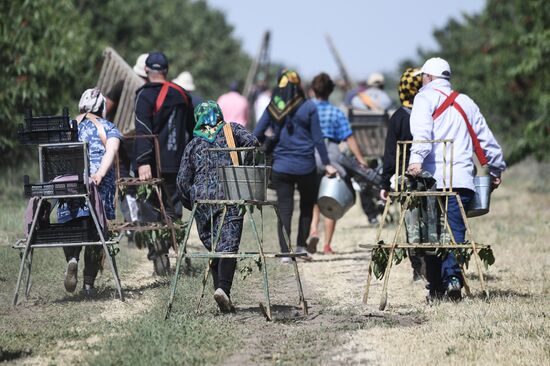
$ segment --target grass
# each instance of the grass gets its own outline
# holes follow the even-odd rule
[[[261,277],[254,263],[249,261],[239,263],[240,268],[250,265],[254,272],[244,280],[237,271],[232,297],[239,309],[236,315],[220,316],[214,303],[210,283],[200,313],[194,312],[205,261],[195,260],[191,275],[181,276],[172,315],[166,323],[163,318],[169,292],[169,281],[151,277],[152,266],[145,258],[146,253],[122,245],[117,259],[127,300],[123,303],[115,299],[112,279],[108,270],[99,280],[97,298],[87,301],[80,295],[67,295],[62,285],[65,262],[60,249],[36,250],[33,268],[33,286],[29,300],[12,309],[11,302],[19,264],[19,254],[8,245],[23,234],[21,221],[26,201],[21,197],[20,173],[13,171],[0,178],[2,211],[0,217],[0,361],[46,364],[80,363],[98,365],[201,364],[274,364],[278,365],[359,364],[462,364],[471,365],[514,364],[537,365],[550,363],[550,340],[549,268],[547,239],[550,235],[550,193],[542,165],[527,161],[504,176],[504,186],[493,195],[491,214],[471,221],[477,241],[493,245],[497,262],[486,274],[491,297],[487,303],[480,295],[479,285],[471,265],[469,277],[476,297],[457,303],[444,302],[431,306],[425,304],[423,286],[410,284],[411,270],[405,260],[391,271],[388,311],[378,312],[377,305],[381,284],[374,280],[369,304],[365,307],[360,301],[365,282],[367,261],[364,252],[357,252],[357,243],[369,242],[374,236],[374,229],[365,229],[365,219],[357,207],[338,224],[334,244],[337,251],[348,252],[335,257],[318,256],[313,263],[299,266],[310,309],[309,317],[299,317],[298,298],[291,267],[273,261],[268,264],[273,311],[279,319],[267,324],[259,312],[258,302],[263,300]],[[265,214],[267,250],[276,249],[276,236],[272,216]],[[245,226],[242,249],[253,250],[251,231]],[[195,235],[191,241],[195,251],[199,246]]]

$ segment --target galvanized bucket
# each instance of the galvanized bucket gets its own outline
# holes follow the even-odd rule
[[[478,176],[474,177],[475,193],[474,197],[471,202],[468,206],[467,211],[467,217],[475,217],[483,215],[489,212],[491,189],[491,181],[492,179],[490,175],[486,176]]]
[[[334,177],[332,179],[326,176],[322,178],[319,190],[318,199],[318,203],[321,213],[326,217],[335,220],[340,219],[355,203],[356,194],[353,189],[345,180]]]
[[[267,185],[271,167],[267,166],[224,166],[218,168],[219,181],[225,195],[225,199],[232,200],[242,200],[265,201],[267,196]]]

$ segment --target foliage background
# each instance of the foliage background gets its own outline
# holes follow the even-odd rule
[[[443,28],[435,30],[434,35],[440,49],[431,51],[420,50],[417,60],[402,61],[400,70],[409,65],[421,65],[425,59],[435,56],[443,57],[451,63],[453,88],[469,95],[476,101],[491,127],[505,146],[506,158],[509,165],[517,162],[528,155],[533,155],[540,160],[549,160],[550,132],[550,2],[543,0],[488,0],[485,10],[478,15],[470,16],[465,15],[463,21],[451,20]]]
[[[63,106],[69,106],[73,113],[82,90],[95,84],[101,63],[101,52],[105,46],[112,46],[131,64],[140,53],[156,50],[165,51],[171,64],[169,78],[175,78],[180,71],[189,70],[195,78],[199,95],[214,99],[224,91],[231,80],[245,78],[251,59],[243,53],[240,42],[233,37],[233,27],[226,22],[223,13],[209,8],[204,0],[133,0],[24,0],[0,2],[0,55],[4,68],[0,78],[0,153],[3,157],[0,166],[14,164],[25,151],[16,144],[16,127],[21,121],[26,106],[32,106],[36,114],[59,114]],[[485,9],[479,14],[451,21],[433,33],[439,46],[433,50],[419,50],[418,55],[402,61],[393,78],[397,77],[405,66],[420,66],[426,58],[436,55],[446,58],[452,66],[454,88],[469,95],[476,101],[505,148],[507,163],[512,164],[530,154],[541,160],[550,160],[547,147],[550,143],[550,2],[543,0],[488,0]]]
[[[0,27],[0,58],[5,68],[0,77],[0,154],[5,158],[0,161],[0,166],[13,164],[26,150],[17,145],[16,130],[18,124],[22,123],[25,107],[32,106],[34,114],[43,115],[60,114],[63,106],[69,106],[72,112],[76,112],[76,105],[83,90],[95,85],[100,70],[104,46],[111,46],[132,65],[139,54],[156,50],[165,52],[170,62],[169,78],[174,79],[180,71],[189,70],[194,77],[198,93],[207,98],[217,98],[234,79],[244,79],[250,64],[250,58],[243,53],[240,42],[233,37],[233,27],[227,23],[223,14],[216,10],[210,9],[204,0],[143,0],[139,1],[125,0],[27,0],[25,1],[0,1],[0,13],[2,20]]]

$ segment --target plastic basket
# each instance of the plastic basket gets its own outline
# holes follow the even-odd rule
[[[25,123],[19,126],[19,130],[18,133],[22,144],[44,144],[53,143],[74,142],[78,140],[77,127],[76,122],[70,120],[67,107],[63,109],[63,115],[59,116],[45,116],[33,117],[30,109],[27,110],[25,118]]]
[[[86,161],[85,144],[76,144],[75,145],[43,146],[39,147],[40,158],[41,180],[44,182],[48,182],[59,176],[66,175],[77,175],[79,180],[83,180],[83,175],[86,169]]]
[[[77,180],[79,181],[65,182],[35,183],[31,184],[26,181],[24,185],[24,194],[26,198],[33,197],[51,196],[66,195],[81,194],[87,192],[85,184],[82,180]]]
[[[77,220],[77,221],[60,224],[51,224],[38,228],[35,232],[35,236],[34,243],[38,244],[57,243],[68,243],[93,242],[98,240],[98,235],[95,226],[91,220],[87,219],[88,220]]]

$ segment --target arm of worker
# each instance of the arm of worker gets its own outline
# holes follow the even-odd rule
[[[195,127],[196,123],[195,117],[194,114],[194,107],[195,107],[192,102],[192,96],[187,92],[186,92],[188,104],[187,105],[185,123],[186,121],[186,130],[187,134],[189,137],[189,141],[186,142],[188,143],[193,137],[193,131]]]
[[[246,147],[259,146],[259,142],[257,138],[252,134],[243,126],[237,123],[229,122],[236,142],[237,147]]]
[[[177,181],[177,186],[182,204],[186,209],[191,210],[193,202],[191,202],[191,189],[194,182],[195,163],[194,165],[195,154],[193,146],[195,144],[191,143],[186,146],[183,154],[178,173],[176,183]]]
[[[433,109],[428,99],[419,93],[414,100],[413,108],[411,112],[410,123],[411,133],[413,137],[413,140],[431,140],[433,132],[433,119],[432,117]],[[408,172],[413,175],[419,175],[422,169],[422,164],[425,158],[430,152],[432,148],[432,144],[428,143],[414,143],[411,147]]]
[[[154,146],[153,139],[145,138],[137,138],[135,141],[135,151],[136,163],[138,167],[139,180],[148,180],[152,178],[152,173],[151,166],[154,161]],[[143,97],[143,90],[141,90],[136,97],[135,110],[135,130],[136,136],[147,135],[152,135],[153,105]]]
[[[317,108],[312,108],[310,114],[311,128],[311,132],[312,138],[315,148],[318,152],[322,162],[325,167],[325,172],[328,176],[332,176],[337,175],[337,170],[330,163],[330,162],[324,141],[319,119]]]
[[[382,184],[384,190],[389,191],[391,185],[390,181],[391,177],[395,174],[396,168],[395,164],[397,141],[397,131],[396,126],[397,122],[394,118],[395,114],[390,119],[388,123],[388,128],[385,143],[383,161]]]
[[[89,177],[98,187],[100,185],[102,180],[111,168],[113,164],[115,157],[120,145],[120,141],[119,137],[108,137],[106,143],[105,148],[105,152],[101,160],[100,166],[96,172]]]
[[[338,110],[337,119],[337,129],[339,132],[339,139],[346,142],[349,148],[356,158],[361,165],[366,165],[366,163],[360,149],[354,136],[348,119],[342,111]]]
[[[473,121],[470,121],[488,161],[489,172],[493,178],[493,185],[495,188],[499,186],[501,182],[501,174],[506,168],[506,164],[504,160],[502,148],[500,146],[489,127],[484,117],[477,106],[473,112]]]

